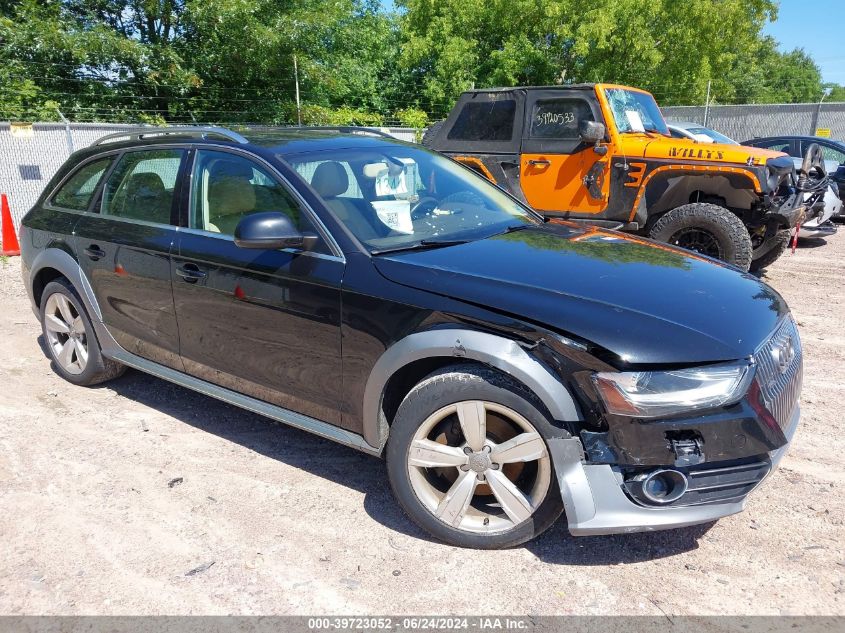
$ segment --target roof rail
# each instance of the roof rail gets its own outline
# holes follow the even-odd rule
[[[241,135],[224,127],[206,126],[173,126],[171,127],[155,127],[141,128],[110,134],[95,141],[92,145],[99,145],[126,140],[142,140],[146,138],[151,138],[173,136],[188,136],[200,138],[216,137],[239,143],[249,143],[248,139]]]
[[[346,126],[294,126],[294,129],[314,130],[337,131],[342,133],[355,134],[378,136],[397,140],[395,136],[386,131],[382,128],[370,127]]]

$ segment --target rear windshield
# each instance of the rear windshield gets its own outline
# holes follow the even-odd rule
[[[447,137],[450,140],[475,141],[507,141],[512,139],[516,106],[515,100],[511,99],[493,101],[469,102],[464,105]]]

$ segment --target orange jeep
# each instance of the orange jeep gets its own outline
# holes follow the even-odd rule
[[[441,152],[475,170],[543,214],[633,232],[719,258],[746,270],[760,270],[778,258],[788,245],[791,229],[799,223],[805,208],[791,157],[781,153],[741,145],[709,144],[671,137],[659,108],[651,93],[610,83],[559,86],[488,89],[465,92],[446,119],[431,126],[422,139],[423,145]]]

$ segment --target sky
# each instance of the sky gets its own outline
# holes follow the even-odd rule
[[[845,0],[781,0],[777,21],[764,27],[764,33],[771,35],[780,42],[782,50],[787,51],[797,48],[803,48],[815,61],[821,70],[824,81],[845,85],[845,48],[843,44],[843,26],[845,22]]]
[[[764,28],[764,33],[771,35],[780,42],[782,51],[790,51],[796,48],[803,48],[816,62],[822,71],[823,81],[845,85],[845,46],[843,46],[845,18],[845,0],[781,0],[777,21],[769,24]],[[393,0],[381,0],[381,4],[388,10],[393,8]]]

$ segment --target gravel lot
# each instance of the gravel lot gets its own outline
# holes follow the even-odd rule
[[[38,344],[40,329],[23,292],[17,258],[0,263],[0,543],[0,614],[504,614],[845,614],[845,465],[845,425],[841,408],[845,401],[845,230],[827,241],[805,245],[773,266],[765,279],[787,298],[800,325],[806,355],[802,426],[780,469],[752,496],[746,512],[709,526],[650,534],[576,539],[569,536],[563,521],[528,546],[497,552],[464,551],[431,541],[404,517],[390,494],[383,462],[134,371],[107,385],[91,389],[72,386],[55,376]]]

